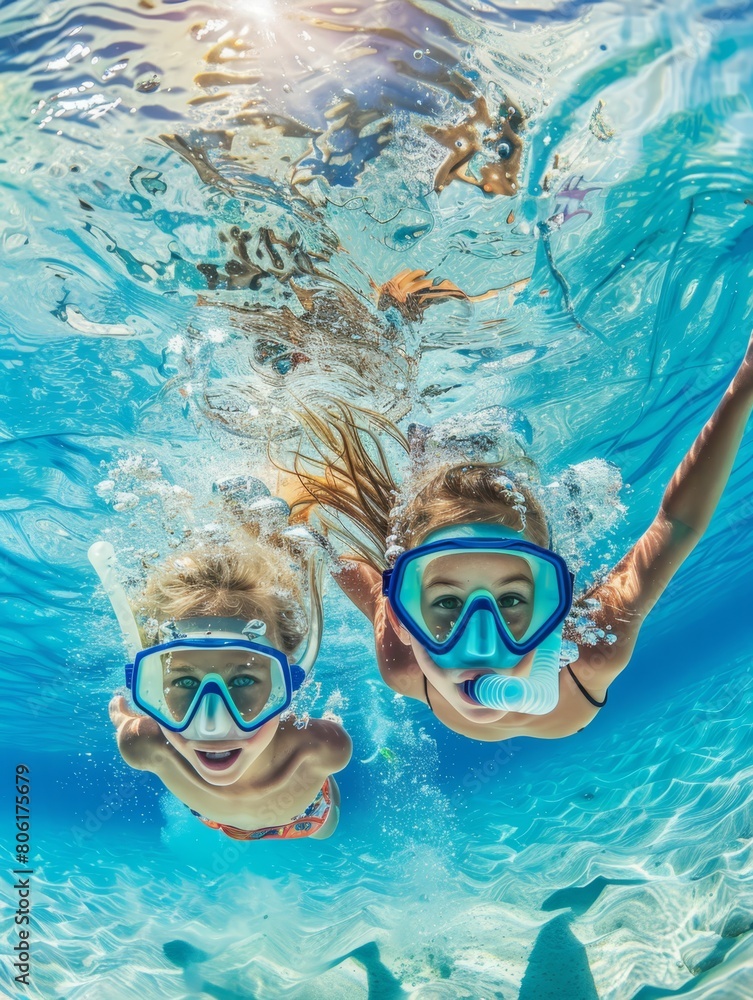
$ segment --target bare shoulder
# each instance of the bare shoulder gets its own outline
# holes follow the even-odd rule
[[[351,600],[369,619],[373,624],[378,668],[382,678],[389,687],[401,695],[425,702],[423,682],[423,675],[409,647],[403,643],[393,629],[387,614],[387,601],[382,592],[382,574],[378,569],[358,557],[351,557],[342,560],[335,578],[341,588]]]
[[[337,566],[336,573],[343,573],[361,581],[361,583],[371,586],[379,584],[381,590],[382,575],[381,571],[361,556],[356,554],[349,554],[340,557]]]
[[[568,619],[563,630],[564,638],[574,643],[578,649],[578,659],[570,665],[583,684],[606,688],[625,668],[632,657],[642,618],[624,599],[625,593],[615,581],[614,570],[607,579],[593,584],[586,592],[578,596],[573,603],[573,607],[589,624],[586,636],[579,633]]]
[[[626,649],[618,643],[611,644],[599,643],[593,646],[578,646],[578,659],[570,665],[571,670],[588,689],[594,688],[593,696],[601,700],[597,692],[606,689],[626,667],[632,658],[632,649]]]
[[[286,722],[280,729],[280,734],[284,736],[285,743],[298,760],[299,764],[314,763],[321,766],[326,773],[340,770],[346,766],[352,754],[352,741],[343,727],[332,720],[314,719],[308,722],[305,727],[297,728],[293,722]]]

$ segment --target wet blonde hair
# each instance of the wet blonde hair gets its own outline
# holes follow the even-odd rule
[[[169,558],[149,579],[141,599],[135,603],[135,610],[148,621],[144,629],[148,645],[158,641],[158,629],[163,622],[197,616],[233,617],[264,620],[269,627],[273,625],[282,650],[289,655],[299,646],[307,634],[309,624],[304,602],[302,578],[283,551],[250,539],[231,544],[197,549]]]
[[[394,442],[406,455],[411,454],[408,440],[389,420],[380,415],[339,401],[330,404],[323,416],[308,409],[299,415],[315,455],[311,457],[297,453],[294,469],[305,495],[293,508],[294,512],[315,505],[326,513],[322,519],[328,530],[378,570],[387,568],[387,551],[393,547],[413,548],[435,530],[448,525],[467,523],[501,524],[515,531],[525,531],[526,538],[543,547],[549,547],[550,535],[544,511],[522,478],[510,473],[510,465],[524,472],[529,480],[538,476],[536,464],[512,444],[502,463],[445,463],[411,472],[399,487],[385,448],[388,441]]]

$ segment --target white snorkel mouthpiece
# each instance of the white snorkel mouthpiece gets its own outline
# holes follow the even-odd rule
[[[113,547],[109,542],[99,541],[92,544],[88,551],[88,558],[98,576],[116,615],[130,659],[133,660],[137,653],[144,648],[135,618],[126,594],[116,575],[115,564],[115,553]]]
[[[544,715],[554,710],[559,700],[559,664],[562,642],[561,627],[546,638],[535,650],[533,664],[528,677],[493,674],[486,674],[464,684],[464,692],[481,706],[503,711],[539,715]]]

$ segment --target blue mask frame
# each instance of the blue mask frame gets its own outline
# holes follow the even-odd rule
[[[289,707],[293,692],[300,688],[307,674],[298,664],[290,664],[286,655],[273,647],[240,638],[207,638],[176,639],[138,651],[132,663],[125,666],[125,680],[135,705],[166,729],[179,733],[188,729],[197,713],[205,696],[212,694],[218,695],[238,728],[249,734]],[[175,720],[155,711],[154,707],[143,702],[138,695],[138,683],[140,666],[146,657],[167,652],[177,647],[203,649],[243,648],[266,656],[280,665],[285,687],[284,702],[262,717],[251,723],[244,721],[237,709],[222,678],[218,681],[211,678],[220,676],[210,674],[202,681],[186,716],[180,724],[176,724]]]
[[[399,621],[430,655],[442,655],[450,652],[461,640],[471,616],[478,611],[485,610],[492,613],[499,638],[509,652],[521,658],[535,648],[561,624],[572,606],[574,578],[562,557],[527,540],[513,537],[499,537],[510,530],[487,525],[468,525],[464,530],[475,533],[476,537],[447,537],[421,545],[400,555],[392,568],[383,573],[382,593],[386,596]],[[455,626],[446,640],[439,642],[425,629],[420,627],[402,602],[401,593],[406,573],[413,561],[435,552],[447,552],[453,550],[460,552],[486,551],[493,550],[513,554],[530,555],[547,562],[555,571],[558,594],[556,606],[541,626],[523,642],[517,642],[509,632],[491,593],[483,591],[465,605]],[[478,537],[485,528],[484,537]]]

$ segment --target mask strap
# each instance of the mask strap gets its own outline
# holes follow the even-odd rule
[[[323,630],[323,610],[321,596],[321,574],[320,565],[316,556],[313,552],[309,561],[308,574],[309,612],[309,627],[307,637],[301,649],[295,665],[300,667],[305,675],[309,673],[318,655],[321,643]]]

